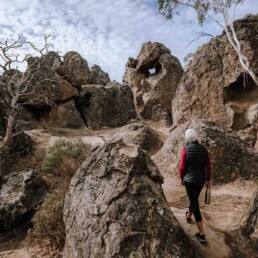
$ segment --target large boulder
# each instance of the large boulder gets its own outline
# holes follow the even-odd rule
[[[80,54],[74,51],[69,51],[71,52],[67,52],[64,56],[64,65],[69,71],[73,73],[77,80],[81,85],[88,84],[90,83],[90,72],[88,64],[86,60],[82,58]]]
[[[64,220],[66,227],[66,238],[64,250],[64,257],[96,257],[100,258],[139,257],[196,257],[194,250],[187,237],[172,213],[167,203],[161,186],[163,178],[147,153],[134,145],[127,145],[120,141],[110,142],[99,148],[86,160],[73,178],[65,200],[64,213]]]
[[[140,123],[132,123],[128,125],[126,125],[119,130],[115,134],[112,138],[112,141],[116,141],[121,140],[126,144],[133,144],[138,145],[141,149],[145,150],[151,155],[155,154],[158,150],[160,150],[163,144],[163,137],[156,132],[148,126],[144,124]]]
[[[133,101],[133,95],[131,90],[129,86],[120,84],[114,81],[105,86],[97,85],[87,85],[83,86],[82,97],[76,98],[76,106],[83,116],[86,124],[90,129],[99,129],[102,127],[112,127],[123,126],[131,120],[136,118],[136,113]]]
[[[172,119],[175,126],[199,117],[208,118],[220,123],[225,124],[237,133],[242,139],[246,141],[253,147],[257,140],[257,125],[258,111],[257,107],[258,103],[258,88],[250,77],[246,73],[240,64],[237,54],[228,41],[224,31],[223,34],[212,39],[197,50],[191,63],[182,78],[172,101]],[[235,22],[234,24],[243,52],[248,58],[255,73],[258,74],[258,41],[257,37],[258,31],[258,20],[257,16],[249,16],[241,20]]]
[[[48,124],[58,127],[63,128],[72,128],[76,129],[77,128],[84,128],[85,126],[84,122],[81,115],[77,109],[73,100],[71,100],[66,102],[59,105],[54,106],[51,110],[49,114],[49,119]]]
[[[111,82],[109,75],[100,68],[101,67],[97,65],[93,65],[90,70],[90,80],[91,84],[104,85],[105,85]]]
[[[171,101],[179,82],[183,74],[183,69],[178,59],[170,54],[170,50],[166,48],[163,44],[156,42],[148,42],[143,44],[142,48],[136,59],[130,58],[127,63],[123,81],[131,87],[134,94],[135,105],[138,113],[145,119],[151,119],[154,115],[157,119],[157,114],[153,115],[153,108],[157,105],[161,105],[169,117],[169,122],[171,119]]]
[[[0,192],[0,231],[9,229],[16,224],[20,223],[24,219],[26,219],[26,215],[34,209],[38,204],[42,203],[46,195],[47,191],[46,187],[40,177],[36,172],[32,170],[27,171],[15,172],[8,175],[3,178],[3,183]]]
[[[257,257],[258,249],[258,192],[257,192],[254,199],[252,206],[252,208],[247,214],[244,219],[240,228],[231,231],[226,234],[226,241],[228,245],[229,245],[231,249],[232,257]]]
[[[182,149],[186,142],[184,138],[184,133],[186,129],[191,128],[196,130],[198,134],[198,140],[207,147],[211,157],[212,169],[212,180],[216,183],[224,183],[235,179],[239,176],[245,178],[254,178],[258,177],[258,172],[256,166],[255,156],[247,150],[246,145],[235,133],[218,128],[215,123],[209,120],[203,119],[195,119],[190,122],[180,125],[172,130],[167,140],[161,150],[153,157],[154,161],[161,171],[162,173],[167,174],[174,175],[178,174],[179,170],[178,168]]]

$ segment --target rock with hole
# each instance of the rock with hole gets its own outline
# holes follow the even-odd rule
[[[153,106],[157,105],[161,105],[167,114],[167,115],[171,124],[171,101],[179,82],[183,74],[183,69],[178,59],[171,54],[169,49],[162,44],[157,42],[148,42],[143,44],[140,52],[136,59],[129,58],[127,63],[123,81],[131,87],[134,94],[134,98],[136,109],[140,116],[146,119],[152,119]],[[157,119],[158,115],[155,115],[155,119]]]

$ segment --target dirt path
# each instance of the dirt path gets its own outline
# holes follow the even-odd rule
[[[212,187],[212,191],[211,204],[209,205],[204,204],[204,188],[200,196],[200,205],[203,216],[205,233],[208,241],[207,245],[203,245],[196,241],[194,234],[198,232],[197,227],[194,221],[190,224],[186,223],[185,213],[186,213],[188,206],[188,199],[184,187],[179,182],[178,178],[169,177],[165,177],[165,181],[163,187],[168,202],[172,211],[196,248],[204,257],[215,258],[224,258],[228,257],[230,253],[230,249],[226,244],[224,240],[224,233],[239,227],[242,221],[251,207],[254,194],[257,190],[257,185],[251,181],[242,181],[238,180],[233,183],[220,186],[216,186]]]

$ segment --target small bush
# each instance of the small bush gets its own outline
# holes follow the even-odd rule
[[[48,196],[37,212],[32,220],[33,227],[28,234],[28,239],[30,247],[39,246],[46,250],[48,247],[52,254],[54,249],[58,255],[63,248],[65,240],[65,226],[63,220],[63,213],[64,199],[70,183],[71,178],[84,160],[91,152],[91,146],[85,144],[80,140],[74,142],[70,142],[63,140],[59,140],[49,150],[43,163],[42,168],[43,172],[47,172],[45,179],[49,185],[50,191]]]
[[[46,172],[55,174],[63,176],[64,175],[60,173],[60,166],[66,168],[66,161],[68,160],[73,161],[73,162],[76,167],[82,163],[86,156],[88,156],[91,150],[91,146],[84,144],[80,139],[75,142],[71,142],[63,140],[58,141],[50,148],[48,152],[45,160],[42,167],[42,170]]]

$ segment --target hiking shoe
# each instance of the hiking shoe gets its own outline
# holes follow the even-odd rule
[[[206,243],[207,242],[206,239],[205,235],[200,235],[200,233],[196,233],[195,235],[197,240],[201,243]]]
[[[190,212],[186,211],[186,217],[187,223],[191,223],[192,219],[188,217],[188,213]]]

